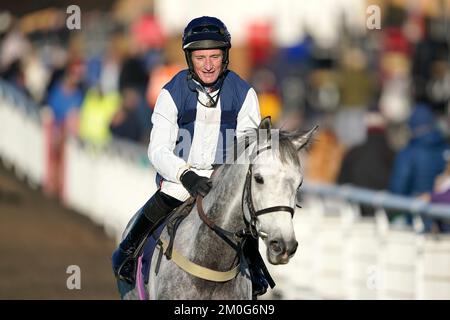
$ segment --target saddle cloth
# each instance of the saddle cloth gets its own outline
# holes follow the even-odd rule
[[[187,216],[190,212],[195,203],[194,198],[190,198],[180,206],[172,211],[168,216],[154,232],[150,234],[145,241],[142,252],[138,258],[138,264],[136,270],[136,286],[138,293],[140,299],[144,300],[148,299],[145,288],[149,281],[149,273],[151,265],[152,256],[157,245],[161,234],[165,227],[181,217],[181,220]],[[177,223],[174,228],[172,224],[169,234],[172,239],[175,235],[178,224]]]

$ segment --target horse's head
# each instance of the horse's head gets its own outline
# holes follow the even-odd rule
[[[258,139],[254,151],[255,157],[250,167],[249,174],[252,203],[256,214],[254,218],[256,229],[267,246],[267,256],[270,263],[275,264],[286,264],[296,251],[298,244],[296,240],[292,221],[296,200],[297,189],[301,186],[303,179],[299,157],[299,152],[307,146],[318,126],[305,133],[285,133],[271,129],[270,118],[264,118],[259,127],[259,132],[266,131],[262,138]],[[247,216],[252,212],[251,207]]]

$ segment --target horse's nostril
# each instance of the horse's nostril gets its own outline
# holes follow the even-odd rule
[[[284,246],[281,241],[276,240],[272,240],[270,243],[270,247],[271,251],[275,254],[279,254],[283,253],[285,249],[284,250]]]
[[[289,253],[290,256],[296,253],[298,247],[298,243],[296,240],[295,243]]]

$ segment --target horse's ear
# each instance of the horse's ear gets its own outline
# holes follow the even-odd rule
[[[258,128],[259,129],[264,129],[271,130],[272,127],[271,118],[272,117],[268,116],[263,119],[262,119],[260,124]]]
[[[310,130],[305,133],[292,138],[291,137],[291,142],[293,143],[297,150],[307,147],[311,144],[313,139],[312,138],[316,132],[318,128],[318,124]]]
[[[271,118],[272,117],[268,116],[263,119],[262,120],[258,128],[258,142],[260,138],[261,137],[267,138],[267,142],[271,140],[271,131],[272,127]],[[261,136],[260,136],[261,132],[261,130],[266,130],[266,134]],[[260,143],[259,141],[258,143]]]

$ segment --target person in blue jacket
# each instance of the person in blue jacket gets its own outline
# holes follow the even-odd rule
[[[428,193],[432,191],[436,176],[444,170],[446,163],[444,153],[449,147],[443,136],[436,127],[436,123],[432,112],[426,104],[418,104],[413,111],[408,123],[412,136],[408,143],[403,149],[399,151],[395,158],[394,165],[390,180],[390,191],[396,194],[408,196],[418,196],[424,193]],[[425,231],[429,231],[432,223],[429,218],[424,219]],[[410,225],[412,221],[409,215],[406,222]]]
[[[256,128],[261,121],[258,99],[255,90],[235,73],[227,69],[229,62],[229,50],[231,46],[231,37],[224,23],[217,18],[204,16],[192,20],[183,31],[182,44],[188,68],[178,73],[164,86],[159,95],[151,118],[153,126],[148,149],[148,157],[157,172],[157,191],[142,207],[130,231],[112,255],[113,269],[117,278],[134,285],[137,259],[141,245],[148,235],[156,229],[168,214],[191,196],[206,195],[211,187],[209,178],[213,170],[213,165],[222,163],[226,157],[226,151],[232,141],[223,141],[227,135],[226,131],[232,130],[237,137],[252,128]]]

